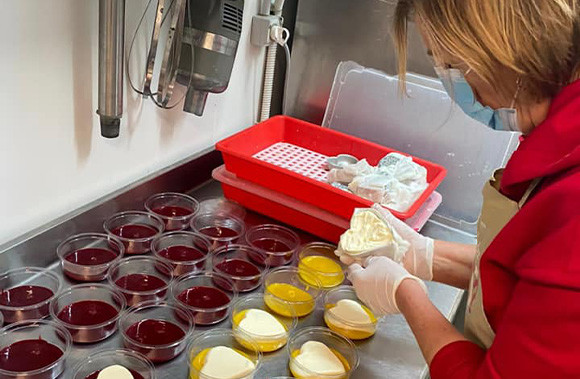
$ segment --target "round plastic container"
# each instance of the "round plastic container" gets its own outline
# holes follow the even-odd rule
[[[325,289],[336,287],[343,283],[345,278],[344,267],[335,254],[336,246],[322,242],[314,242],[303,246],[300,251],[298,265],[299,269],[306,269],[312,271]],[[307,281],[309,276],[302,278]]]
[[[203,235],[212,242],[212,250],[235,243],[242,238],[245,232],[245,224],[241,219],[227,214],[215,214],[199,213],[191,220],[191,228],[196,232]]]
[[[105,221],[103,225],[105,231],[122,241],[125,246],[125,254],[144,254],[150,252],[151,242],[164,231],[164,223],[162,219],[155,215],[147,212],[139,211],[126,211],[114,215]]]
[[[26,320],[41,319],[49,315],[49,309],[50,303],[58,294],[61,288],[61,281],[59,277],[45,268],[27,267],[8,271],[0,275],[0,310],[3,314],[4,322],[11,323]]]
[[[267,258],[263,264],[272,267],[280,266],[292,263],[296,252],[300,245],[300,240],[297,234],[291,230],[282,226],[270,224],[255,226],[249,229],[246,234],[246,240],[248,245],[266,254]]]
[[[165,231],[171,231],[187,229],[192,218],[199,209],[199,205],[198,201],[191,197],[182,193],[166,192],[153,195],[146,200],[144,205],[146,210],[162,219],[165,225]]]
[[[108,279],[111,286],[122,293],[125,297],[128,305],[132,306],[138,303],[146,301],[158,301],[166,298],[168,290],[173,278],[173,267],[168,263],[158,258],[154,257],[138,256],[140,257],[130,257],[122,259],[109,268]]]
[[[201,201],[199,208],[199,214],[217,214],[230,216],[235,217],[243,221],[246,215],[246,210],[241,205],[236,202],[226,199],[222,197],[215,197],[213,198],[208,198]]]
[[[122,294],[106,285],[98,284],[79,284],[71,287],[63,292],[52,301],[50,311],[52,318],[65,327],[70,333],[74,342],[84,344],[97,342],[106,339],[115,333],[117,329],[117,322],[126,306],[125,299]]]
[[[270,271],[265,277],[264,301],[271,310],[280,315],[287,317],[302,317],[308,315],[315,309],[317,299],[321,293],[321,285],[315,275],[307,270],[300,270],[295,267],[282,267]],[[310,279],[305,282],[304,277]],[[315,285],[309,284],[314,282]]]
[[[320,327],[309,327],[300,330],[291,336],[287,345],[287,350],[290,357],[289,366],[291,371],[295,378],[302,379],[310,378],[331,379],[337,379],[348,378],[358,366],[359,362],[358,354],[355,346],[352,342],[340,335],[326,328]],[[316,341],[325,344],[337,356],[344,366],[346,373],[341,375],[325,375],[314,372],[297,362],[295,358],[298,355],[303,344],[310,341]]]
[[[171,360],[183,352],[195,326],[192,315],[183,307],[165,302],[143,302],[127,310],[121,318],[119,324],[126,348],[139,352],[155,363],[165,362]]]
[[[232,281],[227,277],[217,273],[208,272],[201,274],[192,274],[184,276],[178,279],[172,284],[171,291],[172,298],[177,303],[183,306],[192,313],[196,325],[211,325],[216,324],[226,319],[237,296],[237,292]]]
[[[252,262],[263,262],[267,259],[264,253],[245,245],[232,244],[232,245],[221,247],[212,254],[211,262],[212,270],[228,277],[232,280],[236,289],[240,292],[246,292],[253,291],[261,285],[263,274],[268,268],[267,266],[257,265]]]
[[[273,352],[283,347],[287,342],[289,335],[296,327],[297,323],[297,319],[293,317],[284,317],[275,313],[265,304],[263,295],[250,295],[239,300],[233,305],[232,320],[232,331],[241,333],[236,335],[238,342],[248,348],[252,349],[254,343],[258,346],[259,351],[266,352]],[[240,323],[250,309],[258,309],[269,313],[274,317],[284,326],[285,332],[274,335],[261,335],[253,333],[249,330],[240,327]],[[249,336],[252,340],[253,344],[248,344],[243,336]]]
[[[16,364],[24,369],[15,371],[0,366],[0,378],[7,379],[51,379],[56,378],[64,371],[65,361],[70,353],[72,340],[69,332],[62,326],[52,321],[44,320],[29,320],[15,323],[0,330],[0,354],[5,357],[7,352],[5,349],[10,348],[17,359],[20,358],[20,362]],[[31,368],[32,363],[39,367]],[[20,347],[16,352],[15,345]],[[40,349],[42,356],[37,355]]]
[[[124,254],[125,248],[122,242],[114,236],[101,233],[85,233],[72,236],[63,241],[57,248],[57,254],[61,262],[61,266],[65,275],[74,280],[84,282],[97,282],[105,279],[110,266],[122,258]]]
[[[249,336],[240,337],[240,332],[235,332],[229,329],[217,329],[211,330],[198,335],[191,341],[189,349],[190,374],[188,379],[215,379],[215,378],[201,373],[204,365],[209,363],[205,360],[210,349],[217,347],[227,347],[236,351],[250,360],[254,365],[254,370],[246,375],[232,377],[232,379],[252,379],[261,366],[262,355],[257,346]],[[237,341],[243,337],[246,343],[243,345]]]
[[[183,275],[193,272],[200,272],[204,271],[207,257],[211,250],[212,243],[203,235],[196,233],[184,231],[177,231],[163,234],[155,239],[152,243],[152,250],[156,256],[170,264],[173,268],[173,275],[177,277]]]
[[[367,307],[363,305],[357,297],[353,286],[341,286],[331,290],[325,295],[324,300],[325,307],[324,318],[326,325],[332,330],[352,340],[360,340],[368,338],[375,334],[377,325],[377,320],[375,315]],[[331,311],[337,304],[341,300],[350,300],[355,301],[361,305],[370,318],[370,322],[359,322],[346,319],[337,315]]]
[[[97,379],[99,372],[109,366],[118,365],[125,367],[132,373],[135,379],[156,379],[155,369],[151,362],[144,356],[134,351],[123,349],[107,350],[98,352],[90,355],[79,363],[75,368],[72,379]]]

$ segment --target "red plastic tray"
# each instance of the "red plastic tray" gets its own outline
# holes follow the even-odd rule
[[[239,177],[324,209],[349,220],[355,208],[372,206],[372,202],[322,182],[260,160],[252,156],[279,142],[289,143],[324,155],[331,156],[346,153],[361,159],[366,158],[371,165],[377,165],[381,158],[389,153],[398,151],[358,138],[303,121],[285,116],[277,116],[238,133],[218,143],[216,147],[222,154],[227,170]],[[412,217],[446,176],[446,169],[439,165],[412,156],[413,161],[427,168],[427,177],[428,187],[409,209],[405,212],[392,211],[394,215],[404,220]]]

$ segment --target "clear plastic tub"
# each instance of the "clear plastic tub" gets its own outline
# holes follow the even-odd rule
[[[234,216],[227,214],[216,213],[216,214],[199,213],[191,220],[191,227],[194,231],[203,235],[212,242],[212,250],[235,243],[244,236],[245,230],[245,225],[242,220]]]
[[[41,319],[49,315],[49,307],[50,303],[58,294],[61,288],[61,279],[55,274],[49,271],[45,268],[27,267],[8,271],[0,275],[0,310],[3,314],[4,322],[11,323],[26,320],[37,319]]]
[[[74,342],[83,344],[94,343],[108,338],[117,331],[117,322],[126,306],[125,299],[121,293],[105,285],[99,284],[79,284],[71,287],[64,291],[53,300],[50,307],[50,311],[52,318],[65,327],[70,333]]]
[[[70,353],[72,340],[70,333],[62,326],[52,321],[44,320],[29,320],[15,323],[0,330],[0,353],[3,357],[3,361],[10,360],[10,354],[14,354],[15,358],[20,361],[10,363],[11,367],[6,367],[4,362],[0,367],[0,378],[7,379],[55,379],[65,370],[65,361]],[[7,351],[9,346],[11,351]]]
[[[193,272],[202,272],[205,268],[207,258],[211,250],[212,243],[204,236],[198,233],[183,231],[177,231],[163,234],[155,239],[152,243],[152,250],[154,255],[170,264],[173,268],[173,275],[176,277]]]
[[[213,197],[201,201],[199,209],[200,214],[221,214],[234,217],[244,221],[246,215],[246,211],[243,206],[234,201],[229,200],[222,197]]]
[[[241,332],[235,332],[231,330],[218,328],[198,335],[191,341],[189,349],[190,374],[188,379],[215,379],[212,377],[201,373],[203,366],[206,362],[206,357],[210,349],[217,347],[227,347],[236,351],[250,360],[254,365],[254,370],[246,375],[233,377],[231,379],[249,379],[253,378],[260,367],[262,359],[262,354],[258,350],[256,343],[251,340],[251,337],[247,336],[240,337]],[[246,343],[243,345],[237,341],[242,337]]]
[[[377,325],[377,319],[370,309],[363,305],[356,295],[354,287],[350,286],[341,286],[331,290],[325,295],[324,300],[325,311],[324,314],[324,320],[327,326],[332,330],[352,340],[360,340],[368,338],[375,334]],[[339,316],[330,310],[335,307],[339,301],[344,299],[355,301],[361,305],[370,318],[370,322],[366,323],[349,320]]]
[[[131,306],[144,301],[158,301],[166,298],[168,290],[173,278],[173,268],[170,264],[155,257],[138,256],[125,258],[119,261],[110,268],[108,275],[108,280],[111,286],[122,293],[125,297],[128,305]]]
[[[267,258],[264,264],[273,267],[281,266],[291,263],[294,259],[295,254],[300,245],[300,239],[294,231],[282,226],[270,224],[255,226],[249,229],[246,234],[246,242],[252,247],[266,254]]]
[[[249,336],[258,347],[259,351],[266,352],[272,352],[280,349],[286,344],[290,334],[296,328],[297,320],[295,317],[287,317],[281,316],[275,313],[265,304],[263,294],[247,296],[236,302],[233,307],[232,318],[232,330],[235,332],[239,331],[243,333],[235,335],[239,343],[251,349],[254,344],[248,344],[244,338],[245,335]],[[279,321],[283,326],[286,332],[274,335],[262,335],[256,334],[240,326],[241,321],[245,318],[245,313],[251,309],[258,309],[269,313]]]
[[[164,223],[162,219],[157,216],[147,212],[139,211],[126,211],[114,215],[105,221],[103,225],[104,229],[107,233],[116,237],[124,243],[125,247],[125,254],[144,254],[150,251],[151,242],[164,231]]]
[[[237,296],[237,292],[232,281],[227,277],[217,273],[208,272],[201,274],[192,274],[181,277],[174,282],[171,288],[171,295],[173,300],[186,308],[192,313],[196,325],[214,325],[226,319]]]
[[[289,364],[290,370],[294,376],[299,379],[313,378],[324,379],[341,379],[348,378],[356,369],[359,363],[359,359],[356,347],[352,342],[340,335],[326,328],[320,327],[309,327],[301,330],[292,335],[289,340],[287,345],[287,349],[290,359]],[[344,366],[346,373],[341,375],[325,375],[314,372],[297,362],[295,358],[300,352],[302,345],[310,341],[316,341],[325,344],[337,356]]]
[[[166,192],[153,195],[146,200],[144,205],[146,210],[162,219],[165,225],[165,231],[170,231],[187,229],[192,218],[199,209],[199,205],[198,201],[188,195],[172,192]]]
[[[212,271],[228,276],[233,281],[234,285],[238,292],[246,292],[253,291],[261,285],[263,274],[269,267],[261,265],[267,260],[265,254],[251,247],[243,245],[233,244],[234,245],[225,246],[213,252],[211,260]]]
[[[57,254],[61,262],[61,266],[65,275],[74,280],[84,282],[97,282],[105,279],[110,266],[122,258],[124,254],[125,248],[122,242],[114,236],[101,233],[85,233],[72,236],[63,241],[57,248]]]
[[[316,306],[316,302],[321,293],[321,284],[317,277],[311,272],[307,270],[300,270],[295,267],[282,267],[270,271],[265,277],[264,302],[271,310],[280,315],[287,317],[303,317],[313,312]],[[303,279],[305,276],[308,280]]]
[[[97,379],[99,372],[109,366],[118,365],[125,367],[130,371],[135,379],[156,379],[155,369],[151,362],[144,356],[134,351],[123,349],[107,350],[98,352],[90,355],[75,367],[72,379]]]
[[[127,310],[121,318],[119,324],[126,348],[139,352],[155,363],[165,362],[173,359],[183,352],[195,326],[192,315],[183,307],[165,302],[143,302]]]
[[[323,288],[332,288],[341,285],[345,279],[344,266],[335,254],[336,246],[322,242],[314,242],[303,246],[298,257],[298,265],[299,269],[306,269],[312,271],[319,280]],[[308,280],[309,276],[306,276],[302,279]]]

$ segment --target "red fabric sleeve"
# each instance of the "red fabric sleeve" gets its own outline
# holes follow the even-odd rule
[[[444,347],[435,356],[430,367],[432,379],[513,378],[580,378],[580,244],[577,240],[580,230],[577,219],[564,226],[528,251],[517,264],[516,274],[520,279],[515,286],[513,295],[497,328],[494,343],[487,352],[470,342],[455,342]]]

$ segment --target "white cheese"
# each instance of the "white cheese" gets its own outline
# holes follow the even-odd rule
[[[356,331],[374,333],[375,328],[370,316],[364,309],[361,304],[356,301],[348,299],[343,299],[338,301],[334,307],[330,308],[327,312],[334,317],[330,318],[330,322],[337,327]]]
[[[286,330],[282,323],[275,317],[268,312],[258,309],[248,309],[245,314],[245,317],[239,322],[239,328],[243,331],[252,335],[263,337],[274,337],[284,335]]]
[[[356,260],[365,258],[371,255],[380,255],[387,256],[399,263],[401,262],[410,245],[409,243],[401,238],[398,233],[379,216],[377,211],[370,209],[356,209],[351,220],[350,228],[341,236],[338,248],[336,252],[338,256],[345,254],[351,256]]]
[[[231,348],[224,346],[218,346],[212,348],[206,355],[204,364],[200,372],[202,376],[212,377],[218,379],[251,378],[250,374],[252,374],[255,369],[255,364],[249,359]]]
[[[296,376],[307,378],[313,378],[312,374],[333,376],[344,375],[346,371],[344,366],[340,359],[323,343],[316,341],[308,341],[302,345],[300,352],[290,363],[292,372]]]
[[[99,372],[97,379],[134,379],[134,378],[130,371],[126,368],[122,366],[118,365],[113,365],[107,367]]]

